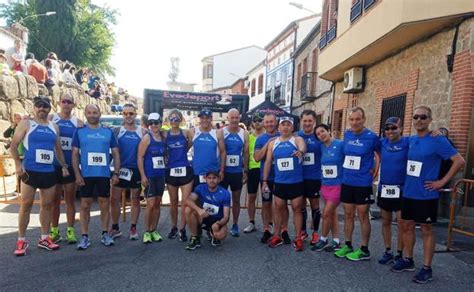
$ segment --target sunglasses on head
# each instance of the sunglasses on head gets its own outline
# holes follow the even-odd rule
[[[123,112],[123,115],[126,116],[133,116],[137,113],[131,112]]]
[[[162,123],[158,120],[149,120],[148,123],[148,125],[159,125]]]
[[[415,115],[413,116],[413,120],[425,120],[429,118],[429,116],[424,114],[420,115]]]
[[[38,102],[34,104],[35,107],[40,108],[49,109],[51,107],[48,103],[42,102]]]
[[[60,102],[63,104],[69,104],[69,105],[73,104],[73,101],[65,99]]]
[[[179,122],[182,120],[178,117],[173,117],[169,118],[170,122]]]
[[[392,125],[390,126],[385,126],[385,131],[392,130],[390,131],[394,131],[398,129],[398,126]]]

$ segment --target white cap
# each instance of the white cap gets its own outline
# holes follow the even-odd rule
[[[148,120],[156,120],[161,121],[161,117],[159,113],[150,113],[148,117]]]
[[[290,124],[294,124],[294,121],[292,117],[288,116],[283,116],[279,118],[279,124],[281,124],[281,123],[286,121],[292,123]]]

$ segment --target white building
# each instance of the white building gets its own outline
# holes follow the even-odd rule
[[[266,71],[265,60],[263,60],[260,62],[246,74],[246,87],[248,88],[249,102],[249,111],[255,107],[264,101],[265,101],[265,79]]]
[[[248,71],[252,68],[266,56],[266,51],[258,46],[253,45],[251,46],[245,47],[204,57],[202,60],[203,70],[203,76],[202,89],[205,93],[214,90],[212,89],[227,87],[235,83],[240,78],[244,77]]]

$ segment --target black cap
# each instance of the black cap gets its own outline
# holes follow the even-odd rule
[[[386,120],[385,125],[398,125],[396,126],[400,125],[400,118],[396,117],[390,117]]]
[[[198,117],[205,116],[212,117],[212,111],[210,109],[206,108],[202,108],[198,116]]]
[[[264,113],[260,112],[256,112],[253,114],[252,121],[253,122],[259,122],[263,121],[264,117]]]
[[[206,177],[212,174],[216,176],[219,176],[219,172],[216,170],[210,170],[206,172]]]
[[[41,104],[48,105],[50,108],[51,106],[51,102],[49,98],[45,96],[36,96],[35,98],[34,96],[33,102],[36,107],[37,104]]]

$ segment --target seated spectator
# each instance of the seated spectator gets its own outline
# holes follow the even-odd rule
[[[22,46],[22,45],[21,41],[17,39],[14,42],[14,46],[7,49],[5,53],[7,60],[8,65],[11,69],[13,67],[14,63],[13,55],[16,55],[22,62],[24,57],[23,55]]]
[[[96,79],[93,89],[89,91],[90,96],[94,97],[95,98],[102,99],[103,95],[103,90],[101,85],[99,81],[97,80]]]
[[[64,69],[62,74],[62,78],[63,82],[67,84],[77,86],[75,87],[80,87],[80,86],[77,82],[75,77],[74,76],[75,72],[75,68],[72,64],[68,63],[67,62],[64,66]]]
[[[30,60],[32,61],[28,67],[28,75],[30,75],[34,77],[38,84],[44,84],[48,78],[48,72],[45,66],[44,66],[39,62],[35,59],[34,58]]]
[[[13,74],[18,74],[18,73],[22,74],[22,73],[26,72],[26,69],[24,65],[23,66],[23,61],[22,57],[16,54],[15,54],[11,57],[14,62],[13,61],[13,66],[12,68]]]
[[[57,56],[54,52],[49,52],[46,59],[50,59],[52,64],[52,66],[56,71],[61,72],[61,66],[59,62],[59,60]],[[47,64],[45,63],[44,63],[45,66]],[[46,60],[44,61],[46,62]]]
[[[7,59],[6,55],[2,53],[0,53],[0,74],[4,76],[10,76],[10,69],[7,63],[6,64]]]
[[[27,74],[29,65],[33,62],[31,61],[35,59],[35,55],[34,54],[30,52],[31,53],[27,53],[25,57],[25,70],[27,70],[23,73]]]
[[[59,71],[56,70],[53,66],[53,64],[52,59],[46,59],[45,61],[45,65],[47,70],[47,74],[48,76],[45,82],[45,86],[49,88],[57,84],[59,84],[59,81],[61,81],[61,77]]]

